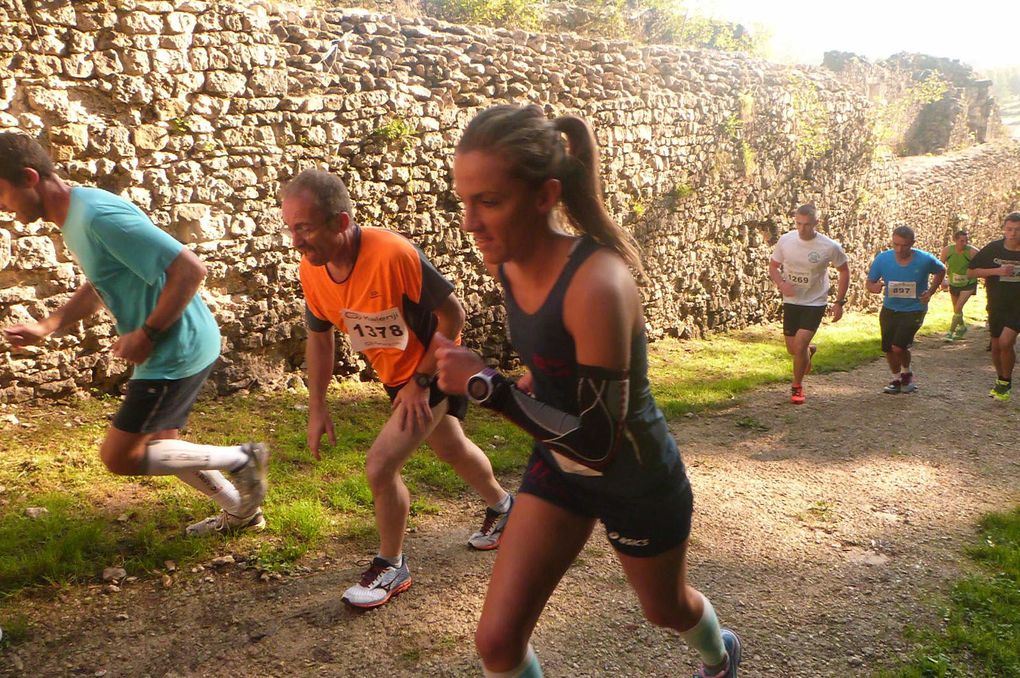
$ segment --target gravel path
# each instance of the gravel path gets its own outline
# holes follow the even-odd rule
[[[910,648],[902,632],[909,623],[938,623],[933,597],[945,592],[964,564],[960,553],[981,513],[1014,505],[1020,498],[1020,461],[1015,448],[1018,404],[998,404],[985,396],[993,378],[983,332],[974,330],[968,342],[946,345],[934,338],[922,339],[914,355],[920,391],[907,397],[880,394],[887,377],[883,361],[850,372],[808,377],[806,406],[790,406],[785,385],[761,389],[742,398],[729,410],[674,421],[695,489],[696,510],[691,553],[691,580],[712,599],[724,623],[738,630],[746,644],[741,676],[865,676]],[[107,594],[100,586],[68,589],[52,600],[24,602],[35,629],[31,639],[0,656],[0,675],[51,676],[480,676],[472,639],[494,554],[470,552],[462,543],[477,521],[478,505],[466,500],[447,504],[439,515],[422,520],[407,545],[415,586],[379,611],[357,614],[340,603],[339,594],[356,577],[371,555],[344,543],[331,543],[295,575],[265,582],[242,564],[179,574],[167,590],[156,576]],[[692,674],[697,659],[672,634],[647,625],[599,529],[561,585],[539,623],[534,642],[547,676],[682,676]]]

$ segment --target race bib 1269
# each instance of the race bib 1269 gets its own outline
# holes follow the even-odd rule
[[[347,332],[354,350],[363,353],[366,349],[393,348],[400,350],[406,349],[408,341],[408,333],[406,324],[399,310],[394,307],[383,311],[366,313],[348,309],[344,309],[343,316]]]
[[[786,280],[793,285],[799,287],[807,287],[810,283],[811,278],[809,273],[796,271],[784,271]]]
[[[892,298],[915,299],[917,298],[915,281],[901,282],[892,281],[887,284],[888,296]]]
[[[966,274],[952,273],[950,275],[950,283],[954,285],[961,286],[966,284],[971,280]]]

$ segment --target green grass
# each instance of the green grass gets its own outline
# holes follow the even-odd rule
[[[97,580],[104,567],[118,565],[137,576],[162,569],[165,559],[185,563],[227,550],[251,553],[268,569],[284,569],[327,538],[375,540],[372,498],[364,474],[364,454],[389,414],[388,401],[377,386],[352,384],[336,388],[330,399],[337,435],[337,445],[323,447],[321,462],[314,462],[305,445],[306,396],[293,394],[245,395],[198,403],[187,437],[214,445],[250,440],[267,440],[273,451],[267,507],[267,530],[259,535],[215,536],[203,539],[184,539],[182,527],[213,512],[212,504],[173,477],[119,477],[107,472],[96,452],[118,399],[88,399],[65,405],[15,410],[22,425],[0,428],[0,581],[0,597],[11,596],[26,588],[54,587]],[[452,470],[424,448],[406,466],[403,475],[413,495],[411,518],[440,512],[442,500],[462,495],[468,488]],[[527,436],[489,413],[475,409],[465,429],[488,453],[497,474],[520,470],[531,448]],[[46,514],[34,519],[25,514],[28,507],[46,508]]]
[[[927,678],[989,676],[1007,678],[1020,676],[1020,507],[1008,513],[992,514],[983,518],[979,542],[967,552],[979,572],[959,581],[953,588],[943,614],[944,629],[914,632],[921,645],[902,667],[877,673],[882,678]]]
[[[305,445],[306,395],[296,394],[246,395],[199,402],[186,437],[216,445],[263,439],[271,444],[270,490],[266,500],[267,530],[259,534],[186,539],[182,527],[213,512],[211,502],[173,478],[119,477],[109,473],[99,461],[97,449],[119,400],[107,398],[11,409],[24,425],[0,424],[0,598],[9,598],[9,604],[0,608],[0,627],[8,629],[18,593],[96,581],[104,567],[118,565],[137,577],[161,570],[166,559],[188,564],[226,551],[251,555],[268,569],[286,569],[312,549],[334,539],[353,540],[369,547],[376,541],[371,495],[364,477],[364,455],[389,412],[388,402],[378,385],[346,384],[331,391],[330,405],[337,431],[337,445],[324,447],[321,462],[314,462]],[[764,383],[789,380],[790,365],[778,327],[770,325],[688,342],[669,340],[653,344],[649,353],[653,390],[667,416],[730,404],[737,395]],[[849,314],[839,323],[821,327],[815,369],[819,372],[846,370],[879,356],[877,319],[873,314]],[[429,451],[420,451],[408,462],[403,475],[413,495],[411,520],[443,510],[444,501],[465,494],[467,486]],[[497,474],[519,473],[530,452],[530,438],[490,412],[473,407],[465,428],[489,457]],[[923,331],[933,334],[944,332],[951,316],[947,295],[938,295]],[[27,507],[45,507],[49,512],[34,520],[24,513]],[[760,423],[749,419],[740,425],[760,430]],[[983,309],[983,300],[971,301],[968,310]]]
[[[668,418],[676,417],[685,413],[728,405],[740,394],[758,386],[790,380],[791,366],[780,328],[774,325],[755,327],[714,336],[705,340],[688,342],[664,341],[653,344],[649,357],[652,386],[659,405]],[[825,319],[815,338],[819,350],[813,362],[814,373],[823,373],[848,370],[881,357],[878,321],[875,314],[847,312],[837,324]],[[939,293],[931,304],[921,335],[940,335],[946,333],[952,317],[952,306],[948,293]],[[965,316],[970,324],[983,317],[984,301],[982,292],[965,306]]]

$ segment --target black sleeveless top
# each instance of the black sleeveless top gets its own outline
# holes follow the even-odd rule
[[[566,290],[578,268],[601,246],[588,236],[578,239],[563,269],[540,308],[533,314],[525,313],[516,303],[511,285],[500,265],[499,273],[504,292],[511,344],[533,376],[533,388],[535,399],[568,413],[578,414],[577,391],[577,364],[575,342],[562,323]],[[640,492],[665,482],[687,482],[685,471],[674,439],[651,393],[648,379],[647,339],[643,328],[632,340],[629,375],[629,400],[625,440],[621,440],[618,455],[600,478],[585,477],[584,482],[605,482],[611,478],[615,491]],[[536,441],[536,450],[544,456],[554,469],[559,466],[544,444]]]

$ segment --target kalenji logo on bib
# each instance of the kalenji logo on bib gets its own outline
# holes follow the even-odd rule
[[[627,546],[644,547],[650,545],[650,539],[635,539],[622,536],[617,532],[613,531],[608,533],[607,537],[611,540]]]
[[[343,310],[343,317],[352,347],[355,351],[362,352],[368,349],[391,348],[405,351],[408,341],[408,332],[406,324],[399,310],[394,307],[383,311],[367,313],[349,309]]]

